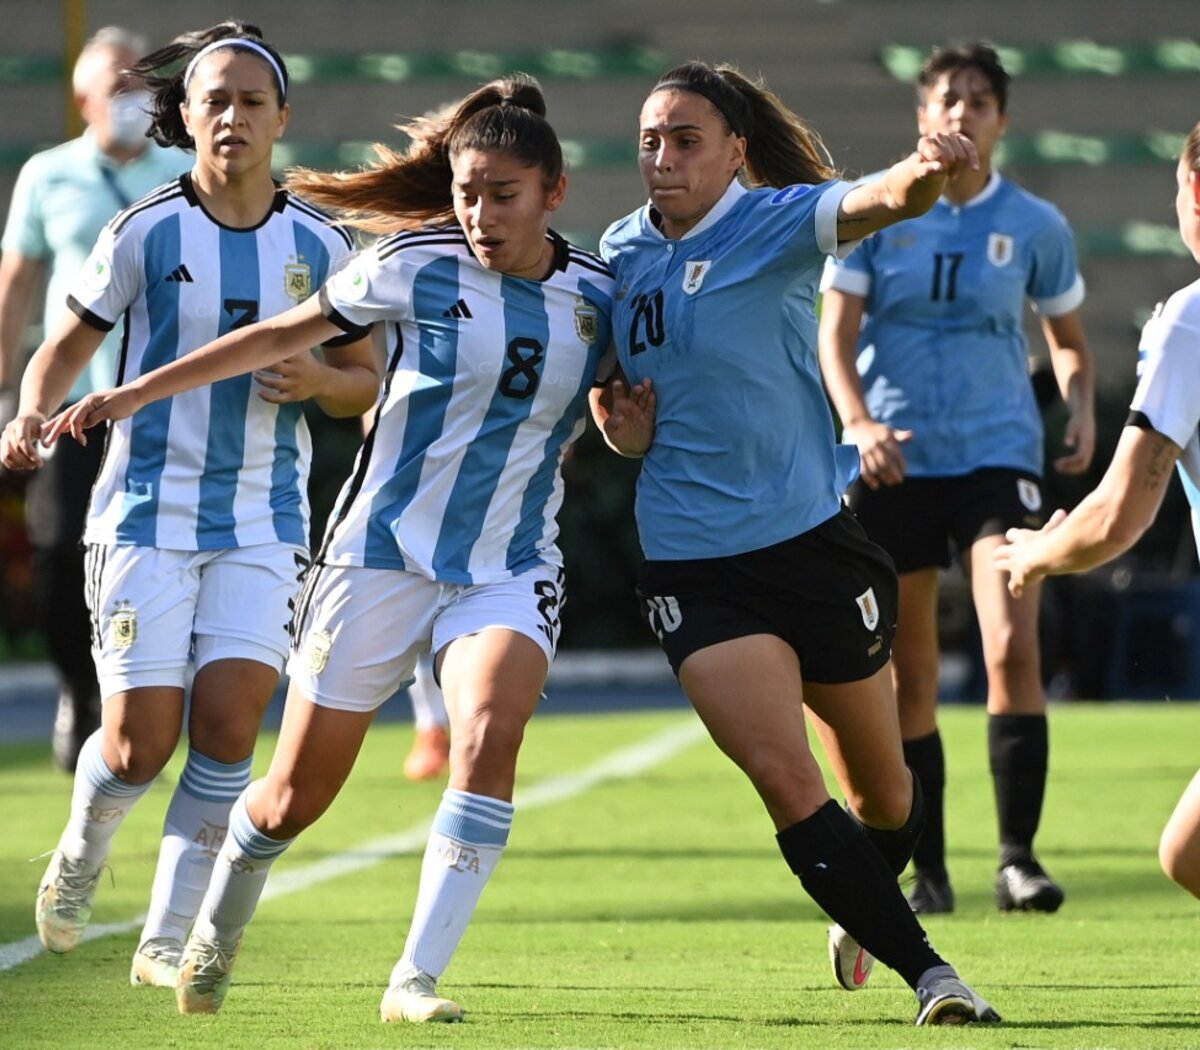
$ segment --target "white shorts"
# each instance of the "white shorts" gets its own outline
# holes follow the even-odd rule
[[[359,712],[374,711],[399,688],[411,682],[418,657],[432,649],[435,654],[455,639],[491,628],[503,628],[525,635],[541,646],[548,663],[552,661],[560,631],[559,613],[564,597],[561,569],[542,565],[509,580],[489,584],[469,585],[442,583],[408,571],[347,566],[314,566],[306,580],[293,625],[294,646],[287,669],[293,683],[301,694],[319,706]]]
[[[289,647],[288,628],[302,573],[310,560],[307,551],[296,545],[279,543],[206,551],[182,551],[126,545],[88,545],[85,560],[87,605],[91,613],[93,653],[102,697],[144,686],[184,687],[189,661],[196,670],[218,659],[249,659],[281,670]]]

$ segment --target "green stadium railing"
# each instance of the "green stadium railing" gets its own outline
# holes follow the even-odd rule
[[[1012,76],[1033,75],[1064,75],[1121,76],[1131,74],[1200,74],[1200,40],[1179,38],[1120,45],[1101,44],[1086,40],[1073,40],[1044,45],[997,45],[997,50],[1005,67]],[[892,43],[881,48],[881,60],[888,72],[897,79],[912,83],[931,47]]]
[[[516,51],[461,50],[457,51],[284,54],[292,83],[371,82],[397,83],[423,79],[459,79],[484,80],[518,70],[549,80],[581,80],[633,76],[658,76],[669,63],[665,52],[644,45]],[[65,76],[62,56],[41,54],[21,55],[0,55],[0,84],[45,83]]]

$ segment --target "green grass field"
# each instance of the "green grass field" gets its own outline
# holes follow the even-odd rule
[[[70,781],[51,768],[45,746],[1,747],[0,960],[0,1046],[19,1048],[525,1047],[722,1048],[930,1047],[1167,1048],[1200,1046],[1200,905],[1160,875],[1155,855],[1158,832],[1197,764],[1194,705],[1062,706],[1052,714],[1053,766],[1040,855],[1068,891],[1067,903],[1056,916],[998,915],[991,900],[995,837],[982,710],[953,708],[943,715],[949,767],[948,828],[958,912],[926,923],[933,941],[1006,1018],[996,1029],[914,1029],[914,997],[895,974],[878,968],[869,989],[850,995],[834,987],[825,960],[825,920],[784,866],[757,798],[738,772],[701,736],[680,737],[695,720],[683,712],[535,718],[522,756],[516,822],[508,850],[442,987],[468,1009],[466,1024],[450,1026],[382,1026],[378,1000],[404,937],[416,886],[424,822],[433,814],[441,786],[407,784],[398,773],[409,742],[409,726],[382,724],[372,732],[354,775],[332,810],[276,867],[267,899],[245,937],[231,993],[218,1017],[180,1017],[169,992],[128,987],[128,965],[148,891],[174,765],[123,826],[97,901],[93,922],[120,927],[61,958],[42,954],[12,967],[13,946],[33,935],[32,897],[46,861],[28,859],[53,847],[66,812]]]

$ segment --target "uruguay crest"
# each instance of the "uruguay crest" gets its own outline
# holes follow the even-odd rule
[[[1029,479],[1019,478],[1017,482],[1018,496],[1024,507],[1032,513],[1038,513],[1042,507],[1042,498],[1039,486]]]
[[[713,264],[713,260],[689,261],[685,263],[683,283],[682,288],[685,294],[694,294],[700,290],[706,275]]]
[[[599,313],[596,307],[580,296],[574,310],[575,327],[578,337],[584,344],[591,346],[597,341],[599,333]]]
[[[863,623],[867,630],[874,630],[879,620],[879,608],[872,587],[854,600],[860,609]]]
[[[284,286],[287,296],[297,302],[307,299],[311,294],[311,269],[308,264],[302,261],[302,257],[296,257],[295,261],[284,265]]]
[[[987,258],[992,265],[998,267],[1005,267],[1011,262],[1014,255],[1014,239],[1009,235],[997,233],[991,233],[988,238],[987,249]]]

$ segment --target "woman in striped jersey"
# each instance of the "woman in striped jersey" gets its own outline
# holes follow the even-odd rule
[[[252,753],[262,714],[275,689],[288,649],[287,625],[308,553],[307,479],[311,447],[299,402],[312,396],[332,415],[360,414],[373,404],[380,382],[369,343],[358,333],[337,333],[318,359],[306,342],[268,373],[234,378],[182,393],[110,428],[85,530],[94,652],[103,698],[102,728],[86,741],[78,763],[69,818],[37,893],[36,924],[45,947],[59,953],[74,949],[85,931],[100,873],[117,827],[170,759],[181,734],[187,666],[193,665],[187,758],[168,810],[148,917],[133,959],[132,983],[174,987],[185,938],[200,905],[235,799],[249,782]],[[68,318],[35,353],[22,384],[20,415],[3,432],[3,461],[16,470],[40,467],[39,430],[112,327],[125,328],[118,379],[133,379],[233,329],[285,310],[306,296],[351,254],[351,239],[317,210],[277,187],[271,176],[272,149],[289,121],[284,61],[253,26],[232,22],[183,36],[141,61],[134,70],[154,91],[152,132],[157,141],[196,152],[193,169],[124,210],[104,229],[70,297]]]
[[[130,414],[157,398],[252,367],[265,367],[314,342],[387,324],[389,358],[384,397],[296,608],[289,702],[272,768],[236,804],[208,894],[187,947],[177,995],[182,1012],[213,1012],[224,998],[235,953],[275,858],[330,805],[349,773],[375,711],[413,672],[418,656],[432,646],[451,721],[451,776],[427,845],[412,928],[380,1007],[384,1021],[458,1021],[464,1011],[434,989],[456,948],[509,836],[517,752],[555,652],[563,594],[555,517],[562,495],[560,465],[567,446],[582,428],[588,395],[610,347],[612,278],[605,264],[548,230],[549,218],[565,198],[564,160],[537,82],[517,75],[482,87],[449,111],[408,125],[412,143],[404,156],[379,147],[380,163],[354,174],[297,173],[288,184],[384,238],[323,286],[317,296],[279,318],[246,328],[120,390],[89,397],[49,429],[48,437]],[[608,440],[633,455],[649,446],[654,400],[645,384],[619,399]]]

